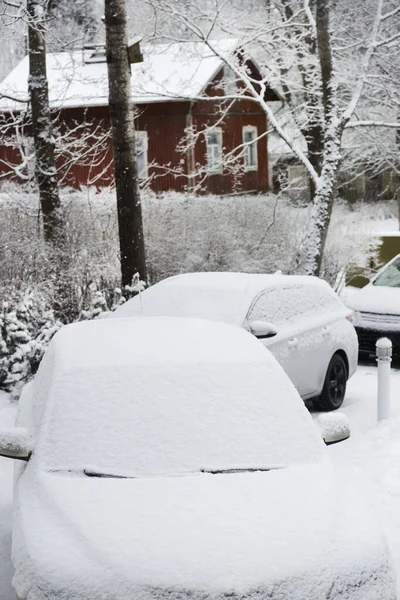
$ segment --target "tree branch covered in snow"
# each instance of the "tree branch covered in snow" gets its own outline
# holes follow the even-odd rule
[[[82,119],[69,119],[68,124],[62,123],[59,111],[53,111],[52,118],[53,123],[55,163],[59,182],[66,184],[74,185],[75,181],[70,179],[72,168],[77,165],[86,169],[88,185],[96,185],[97,181],[110,172],[112,159],[108,157],[107,151],[109,147],[110,132],[102,121],[89,119],[83,110]],[[34,174],[35,152],[32,136],[32,125],[29,111],[13,112],[0,118],[0,133],[3,141],[3,145],[9,149],[9,153],[0,160],[0,180],[12,177],[30,186],[34,185]]]
[[[157,16],[154,38],[161,41],[176,41],[195,40],[203,42],[234,74],[238,85],[236,94],[226,95],[226,101],[248,97],[260,107],[268,119],[268,128],[283,142],[281,151],[303,165],[308,174],[314,206],[308,232],[303,241],[296,262],[298,270],[307,273],[319,273],[336,188],[344,141],[350,140],[350,130],[377,129],[376,139],[383,139],[382,130],[396,129],[400,80],[397,72],[392,77],[386,57],[391,55],[391,64],[400,64],[398,21],[398,8],[395,0],[368,0],[363,3],[340,0],[334,4],[320,0],[311,3],[306,0],[277,0],[272,3],[243,1],[239,3],[216,0],[212,2],[189,1],[146,0]],[[262,70],[262,80],[256,81],[245,67],[245,63],[221,51],[217,41],[228,34],[237,38],[241,54],[246,58],[254,58]],[[242,149],[239,144],[236,151],[227,153],[225,165],[232,170],[235,157],[240,156]],[[323,27],[324,35],[318,35],[318,11],[331,21]],[[265,98],[266,90],[274,90],[277,100],[273,104]],[[387,145],[388,166],[392,162],[393,138]],[[189,145],[195,143],[201,133],[191,131]],[[350,141],[347,146],[355,158],[358,150]],[[218,119],[223,124],[225,115],[221,109]],[[382,114],[376,119],[378,105]],[[387,119],[385,114],[390,108],[392,112]]]

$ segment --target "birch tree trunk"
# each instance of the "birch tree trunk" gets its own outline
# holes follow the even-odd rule
[[[114,166],[116,189],[121,265],[122,285],[130,285],[135,273],[139,273],[141,279],[146,280],[147,276],[140,195],[138,183],[138,174],[135,147],[135,137],[130,80],[130,65],[128,60],[126,27],[127,21],[125,0],[105,0],[106,47],[109,87],[109,107],[111,123],[114,158]]]
[[[325,126],[321,172],[317,181],[310,220],[306,238],[302,242],[296,257],[296,272],[308,275],[319,275],[332,211],[341,154],[341,141],[343,130],[343,124],[339,118],[337,106],[337,89],[333,63],[329,24],[329,0],[316,0],[316,25],[318,52],[320,65]]]
[[[48,86],[46,70],[45,13],[43,5],[37,0],[27,0],[29,51],[29,77],[28,84],[32,113],[32,122],[35,152],[35,171],[38,187],[43,221],[44,237],[47,242],[60,244],[63,237],[63,222],[58,187],[58,181],[55,163],[55,144],[52,129],[52,124],[49,103]]]

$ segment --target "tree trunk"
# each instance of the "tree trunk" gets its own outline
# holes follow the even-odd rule
[[[147,276],[141,207],[135,147],[135,136],[130,81],[130,65],[128,59],[126,26],[127,22],[125,0],[105,0],[106,47],[109,87],[109,105],[112,133],[119,233],[121,263],[122,285],[130,285],[135,273],[139,273],[141,279],[146,280]]]
[[[38,0],[27,0],[27,10],[29,18],[28,32],[29,44],[29,75],[28,86],[30,95],[32,114],[33,133],[35,149],[35,171],[38,187],[43,221],[44,237],[47,242],[61,244],[63,229],[63,222],[58,187],[58,181],[55,163],[55,152],[48,93],[48,86],[46,69],[45,16],[44,8]]]
[[[296,272],[311,275],[320,275],[323,255],[332,212],[341,153],[341,141],[343,126],[338,117],[336,80],[334,72],[329,26],[329,0],[316,0],[316,20],[318,51],[321,73],[323,102],[325,126],[321,172],[316,188],[310,222],[306,235],[300,247],[296,257]]]
[[[302,81],[304,97],[304,108],[307,115],[307,125],[300,128],[307,145],[307,156],[316,173],[320,176],[322,169],[324,138],[324,132],[319,90],[315,89],[315,82],[319,80],[316,71],[318,65],[313,66],[312,58],[317,56],[317,41],[311,32],[304,36],[304,30],[300,27],[295,27],[295,32],[299,42],[296,48],[297,64]],[[291,0],[282,0],[286,23],[293,21],[295,16]],[[316,184],[313,178],[308,173],[308,183],[310,198],[314,199],[316,192]],[[285,96],[290,98],[291,93],[286,85],[283,85]],[[312,8],[312,2],[310,2],[310,11]]]
[[[307,155],[311,164],[320,177],[323,163],[324,145],[324,132],[322,124],[318,123],[308,128],[302,133],[305,135],[307,146]],[[308,176],[308,182],[310,195],[310,199],[314,199],[316,194],[316,185],[312,177]]]

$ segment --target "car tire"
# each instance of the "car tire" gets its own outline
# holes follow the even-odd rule
[[[345,396],[347,379],[348,377],[346,363],[340,354],[334,354],[328,366],[322,391],[319,397],[314,400],[314,405],[318,410],[325,411],[330,411],[338,409],[342,404]]]

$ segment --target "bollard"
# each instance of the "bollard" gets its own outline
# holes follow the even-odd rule
[[[390,418],[390,374],[392,355],[392,343],[390,339],[386,338],[379,338],[376,343],[376,352],[378,367],[378,386],[377,415],[378,421]]]

